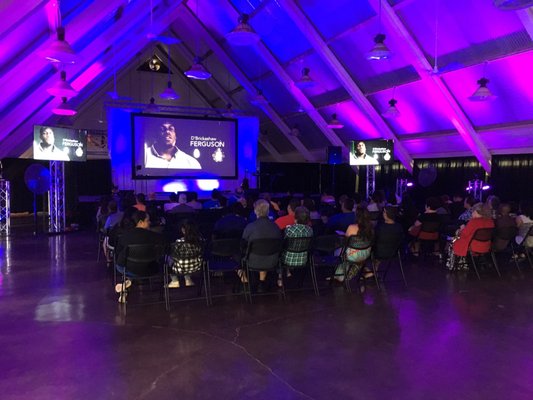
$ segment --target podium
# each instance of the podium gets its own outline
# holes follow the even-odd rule
[[[0,235],[10,235],[10,182],[4,179],[0,179]]]

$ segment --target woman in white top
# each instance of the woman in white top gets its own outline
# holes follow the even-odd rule
[[[533,203],[529,202],[523,202],[520,207],[521,214],[516,217],[516,224],[518,228],[518,233],[515,239],[517,244],[522,245],[526,247],[533,247],[533,238],[531,235],[526,241],[526,243],[523,243],[526,236],[533,225]]]

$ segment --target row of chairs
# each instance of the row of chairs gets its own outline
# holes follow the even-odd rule
[[[229,272],[236,281],[234,287],[242,287],[245,299],[251,303],[253,294],[252,287],[258,271],[266,271],[280,279],[279,292],[285,299],[287,283],[286,279],[288,270],[301,277],[301,285],[308,271],[311,277],[312,288],[316,296],[320,296],[318,273],[320,269],[331,277],[339,263],[344,262],[351,268],[350,262],[344,257],[348,248],[362,249],[354,238],[347,238],[337,235],[325,235],[314,238],[260,239],[249,242],[244,247],[241,239],[224,238],[212,240],[205,250],[199,246],[192,246],[183,242],[174,242],[170,246],[156,245],[129,245],[126,249],[126,264],[121,278],[124,291],[126,279],[141,281],[145,280],[151,284],[153,279],[163,280],[162,293],[167,310],[170,306],[170,292],[168,286],[170,273],[186,274],[200,276],[200,281],[197,286],[198,296],[203,292],[207,304],[212,306],[214,297],[228,295],[227,290],[216,294],[214,280]],[[380,289],[379,276],[383,282],[392,261],[397,257],[404,283],[406,284],[400,253],[400,241],[391,255],[383,256],[378,260],[374,256],[371,263],[377,285]],[[130,276],[127,270],[140,265],[146,266],[148,273],[142,276]],[[344,284],[347,291],[351,291],[350,283],[347,274],[349,268],[345,268]],[[237,275],[237,271],[242,271],[240,281]],[[288,253],[292,254],[290,260],[284,256]],[[376,267],[379,261],[382,266],[379,271]],[[361,278],[360,273],[356,278]]]
[[[490,255],[492,262],[497,274],[501,279],[501,274],[497,259],[497,254],[505,254],[510,255],[520,275],[522,272],[518,261],[517,248],[515,238],[518,233],[518,228],[514,227],[500,227],[498,228],[481,228],[475,231],[473,236],[470,241],[468,248],[468,255],[478,279],[481,279],[478,266],[476,259]],[[471,248],[474,241],[481,242],[490,242],[490,247],[486,253],[473,252]],[[533,266],[530,254],[531,248],[525,247],[523,249],[527,258],[531,268],[533,268]],[[529,231],[524,240],[525,243],[528,237],[533,236],[533,226]]]

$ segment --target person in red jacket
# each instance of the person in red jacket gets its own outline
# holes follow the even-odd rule
[[[491,210],[488,206],[478,202],[473,208],[472,217],[464,227],[459,232],[459,237],[453,244],[453,253],[457,256],[465,257],[467,255],[469,244],[472,251],[478,253],[487,253],[490,249],[491,241],[481,242],[475,240],[470,244],[476,230],[483,228],[494,228],[494,221],[491,217]]]

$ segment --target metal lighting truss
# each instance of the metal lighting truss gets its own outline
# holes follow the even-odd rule
[[[0,179],[0,235],[10,235],[10,182],[4,179]]]
[[[50,217],[49,232],[56,233],[64,232],[65,228],[65,204],[64,181],[64,163],[61,161],[50,161],[50,173],[51,177],[50,182],[49,201]]]
[[[366,168],[366,194],[367,198],[370,198],[375,191],[375,166],[369,164]]]

